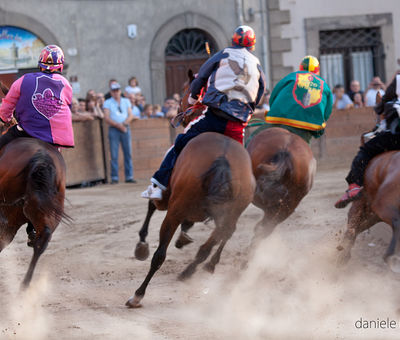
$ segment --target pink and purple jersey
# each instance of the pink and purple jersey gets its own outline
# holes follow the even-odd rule
[[[6,122],[11,121],[13,112],[15,109],[17,122],[30,136],[35,137],[44,141],[61,146],[70,147],[74,146],[74,139],[70,107],[72,99],[72,89],[68,81],[61,75],[57,73],[49,73],[38,72],[26,74],[13,83],[7,95],[3,100],[0,109],[0,118]]]

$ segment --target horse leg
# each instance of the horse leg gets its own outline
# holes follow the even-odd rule
[[[392,271],[396,273],[400,273],[400,257],[399,252],[400,250],[398,244],[400,236],[400,218],[398,217],[392,219],[392,228],[393,232],[391,241],[389,246],[385,254],[384,258],[385,262],[387,262]]]
[[[380,221],[379,217],[373,213],[369,205],[364,198],[353,202],[348,214],[348,218],[347,229],[339,246],[337,246],[337,250],[340,251],[336,262],[338,266],[344,265],[350,260],[351,256],[351,250],[353,246],[358,235],[365,230],[369,229],[371,227],[375,224]]]
[[[225,245],[230,238],[231,238],[233,234],[236,229],[236,224],[239,217],[239,216],[234,220],[229,221],[231,222],[225,225],[228,227],[223,228],[222,231],[222,239],[220,244],[217,250],[213,255],[209,262],[206,263],[203,268],[207,271],[213,274],[215,270],[215,266],[219,263],[222,251],[223,250]]]
[[[185,220],[181,225],[181,232],[175,244],[175,247],[179,249],[188,244],[192,243],[193,241],[193,239],[188,235],[188,231],[194,224],[195,223],[191,222]]]
[[[199,264],[205,261],[211,252],[212,248],[219,242],[221,238],[220,237],[218,228],[216,228],[206,242],[201,246],[200,247],[197,253],[194,261],[188,265],[184,271],[178,276],[178,279],[183,281],[191,277],[195,271],[198,265]]]
[[[29,267],[22,284],[22,288],[27,288],[29,285],[31,281],[33,274],[35,268],[37,263],[40,256],[44,251],[47,247],[49,241],[50,241],[52,233],[50,228],[46,226],[45,227],[42,232],[38,234],[35,241],[33,245],[34,252]]]
[[[217,250],[212,257],[209,262],[206,263],[203,267],[205,270],[211,273],[214,273],[215,269],[215,266],[219,263],[221,254],[224,247],[227,241],[228,240],[222,240]]]
[[[149,246],[147,242],[146,243],[146,238],[148,234],[148,229],[150,220],[156,209],[156,207],[152,201],[153,200],[149,200],[147,214],[144,222],[142,227],[139,232],[140,240],[137,244],[135,250],[135,258],[139,260],[143,261],[148,258],[149,254]]]
[[[28,247],[33,247],[36,237],[36,232],[34,227],[32,223],[33,222],[28,221],[27,228],[26,226],[26,231],[28,235],[28,239],[27,244]]]
[[[136,308],[141,307],[140,301],[142,300],[145,294],[148,285],[151,279],[155,273],[161,266],[165,260],[166,256],[166,252],[169,244],[176,230],[180,223],[180,221],[171,212],[172,209],[168,211],[166,216],[161,226],[159,240],[159,245],[153,256],[151,263],[150,269],[145,279],[139,288],[135,291],[135,295],[129,298],[125,305],[131,308]]]

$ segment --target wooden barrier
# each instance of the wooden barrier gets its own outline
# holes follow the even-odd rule
[[[345,110],[334,110],[331,115],[330,119],[328,120],[326,130],[324,136],[318,139],[312,140],[312,149],[317,160],[320,165],[328,165],[349,166],[352,160],[356,154],[360,145],[360,139],[362,134],[372,130],[376,122],[376,116],[372,107],[356,108]]]
[[[102,180],[106,180],[107,176],[104,159],[104,146],[102,133],[103,123],[99,120],[94,121],[76,122],[73,123],[75,142],[75,147],[70,149],[68,148],[62,148],[62,154],[65,160],[67,167],[67,186],[79,185],[86,182],[90,182]]]
[[[96,120],[88,122],[73,122],[76,148],[72,149],[63,149],[62,153],[67,163],[67,185],[70,186],[99,180],[110,181],[110,158],[108,138],[108,127],[104,122]],[[319,139],[312,139],[312,149],[319,165],[332,166],[349,166],[359,147],[361,134],[371,130],[375,123],[375,115],[372,108],[361,108],[346,110],[334,110],[328,122],[325,135]],[[132,150],[134,173],[135,179],[149,179],[154,172],[159,166],[167,150],[171,146],[176,134],[182,132],[183,128],[172,129],[167,119],[149,119],[133,121],[131,125],[132,139]],[[123,154],[120,150],[119,157],[119,176],[121,182],[124,178]]]

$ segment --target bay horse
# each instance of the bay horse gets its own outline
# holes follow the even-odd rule
[[[162,201],[152,201],[159,211],[167,209],[167,213],[162,223],[159,238],[159,245],[152,258],[150,269],[143,282],[132,297],[126,302],[126,306],[133,308],[141,307],[141,303],[150,280],[163,263],[165,259],[168,246],[179,224],[186,223],[191,226],[196,222],[201,222],[211,218],[215,223],[215,228],[208,239],[199,249],[194,259],[179,276],[179,279],[184,280],[192,276],[198,266],[208,258],[214,246],[220,245],[204,268],[212,273],[219,261],[223,248],[234,232],[239,216],[251,202],[254,196],[255,182],[252,172],[250,158],[247,152],[241,144],[231,138],[218,133],[206,132],[195,137],[184,148],[178,158],[172,174],[168,189],[164,192]]]
[[[188,112],[187,111],[190,106],[188,103],[189,91],[189,87],[191,83],[195,78],[192,70],[188,69],[188,81],[184,84],[182,93],[184,93],[180,103],[178,116],[174,120],[173,125],[177,127],[180,123],[185,128],[189,125],[190,121],[201,115],[206,107],[203,105],[197,105]],[[146,239],[151,218],[157,209],[157,208],[153,201],[149,200],[146,217],[144,222],[139,232],[139,241],[136,246],[135,251],[135,258],[142,261],[146,260],[149,255],[149,246]],[[186,245],[194,241],[187,233],[194,223],[189,221],[183,221],[181,225],[181,231],[175,245],[177,248],[181,248]],[[167,210],[167,205],[158,203],[158,210]]]
[[[362,232],[370,228],[378,222],[384,222],[391,226],[392,230],[392,238],[384,257],[385,262],[387,262],[391,270],[400,274],[400,248],[399,244],[400,234],[400,193],[398,189],[400,184],[400,151],[388,151],[374,157],[369,163],[364,174],[364,186],[359,199],[353,201],[348,213],[347,228],[340,244],[337,248],[340,252],[337,259],[337,265],[345,265],[351,259],[351,250],[358,235]],[[377,104],[381,99],[380,95],[377,95]],[[362,135],[361,144],[365,143]]]
[[[256,134],[251,140],[247,146],[247,150],[251,158],[253,170],[257,185],[253,201],[254,205],[263,210],[264,214],[263,218],[256,224],[253,241],[257,242],[271,234],[275,227],[291,215],[300,202],[311,189],[316,169],[316,161],[309,145],[299,136],[285,129],[278,127],[270,127]]]
[[[66,181],[66,168],[64,160],[57,147],[35,138],[28,138],[24,137],[15,139],[0,149],[0,252],[12,241],[20,227],[27,223],[30,228],[35,231],[35,238],[29,241],[33,248],[33,255],[27,272],[22,283],[23,288],[28,287],[30,283],[39,258],[46,248],[53,232],[63,218],[70,219],[68,215],[64,213],[64,204]],[[0,87],[5,95],[9,90],[0,81]]]
[[[271,234],[275,227],[289,217],[307,194],[311,190],[316,170],[316,161],[309,145],[299,136],[285,129],[277,127],[271,127],[266,129],[260,128],[261,132],[255,132],[253,137],[246,147],[251,158],[253,173],[256,180],[256,190],[252,203],[263,211],[263,218],[256,224],[252,244],[249,248],[254,248],[257,242]],[[137,245],[135,253],[136,257],[144,260],[149,255],[148,246],[144,239],[147,235],[149,221],[155,209],[150,201],[145,223],[139,233],[141,240]],[[181,227],[182,231],[176,242],[176,247],[180,248],[193,241],[187,233],[193,224],[185,220]],[[187,83],[179,111],[184,112],[189,106],[187,100],[189,95]],[[204,107],[192,111],[190,116],[184,116],[184,124],[200,114]],[[193,74],[189,71],[190,82],[194,79]]]
[[[14,139],[0,150],[0,193],[1,197],[0,206],[0,251],[10,243],[21,226],[27,222],[36,230],[36,237],[33,241],[33,256],[23,282],[23,287],[28,287],[32,278],[34,270],[40,256],[46,248],[54,231],[63,217],[69,218],[64,212],[64,204],[66,177],[65,164],[62,156],[56,147],[35,138],[23,138]]]

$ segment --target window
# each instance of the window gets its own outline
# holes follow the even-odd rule
[[[171,60],[178,58],[192,59],[201,58],[207,58],[208,56],[207,52],[205,48],[205,42],[208,42],[212,55],[216,50],[214,40],[210,37],[204,32],[200,30],[196,29],[186,29],[179,32],[174,36],[170,40],[166,48],[165,53],[167,59]]]
[[[383,45],[379,28],[362,28],[360,29],[334,30],[319,32],[320,44],[320,52],[321,74],[331,88],[338,84],[342,84],[348,89],[352,79],[360,81],[361,90],[365,90],[373,77],[378,76],[385,82]]]

